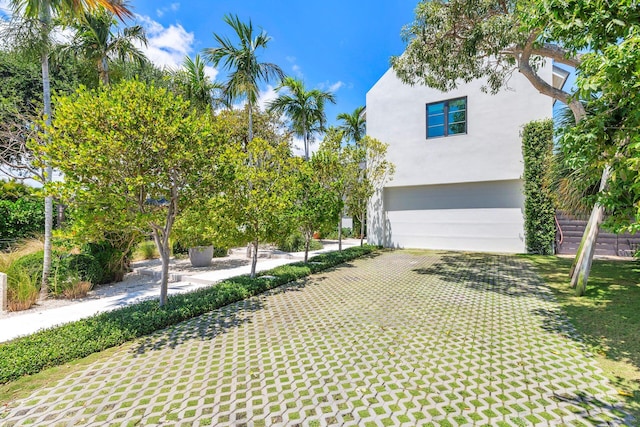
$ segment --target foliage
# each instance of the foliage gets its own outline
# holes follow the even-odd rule
[[[609,165],[611,172],[611,176],[605,189],[599,193],[597,200],[607,209],[608,217],[605,225],[616,231],[626,231],[635,232],[640,230],[640,174],[638,150],[640,146],[640,103],[636,97],[629,94],[636,92],[640,69],[640,24],[627,26],[628,31],[619,43],[603,48],[603,52],[586,54],[577,83],[582,96],[591,98],[587,117],[576,126],[571,128],[565,128],[560,143],[566,166],[574,169],[591,171],[589,176]]]
[[[336,224],[343,207],[342,199],[328,184],[324,182],[321,175],[317,171],[327,167],[323,163],[327,158],[322,155],[314,155],[310,163],[297,158],[295,159],[292,192],[293,205],[289,215],[289,222],[295,225],[305,240],[305,261],[307,260],[310,243],[314,232],[329,224]]]
[[[323,239],[327,239],[331,240],[339,238],[339,233],[335,226],[331,227],[326,227],[320,230]],[[352,228],[346,227],[342,227],[340,238],[347,238],[352,237]]]
[[[174,228],[175,239],[178,244],[185,248],[189,248],[198,246],[231,247],[243,242],[238,240],[237,226],[233,215],[226,211],[224,200],[221,195],[202,200],[198,205],[191,205],[186,208],[178,215]]]
[[[132,260],[147,260],[152,259],[159,258],[159,254],[156,247],[155,243],[151,240],[146,240],[139,243],[138,244],[133,251]]]
[[[342,113],[337,116],[337,119],[343,121],[339,128],[347,139],[351,140],[357,143],[366,135],[366,118],[364,114],[365,108],[364,106],[358,106],[351,114],[347,113]]]
[[[352,171],[348,177],[346,204],[350,214],[360,222],[362,229],[364,224],[368,203],[375,192],[383,187],[384,183],[391,179],[395,171],[395,166],[386,159],[388,144],[382,142],[366,135],[357,145],[347,151],[348,166]],[[364,229],[360,230],[361,243],[364,236]]]
[[[25,255],[14,260],[8,267],[6,271],[8,283],[7,296],[10,311],[18,311],[30,308],[37,300],[42,272],[43,251]]]
[[[531,122],[525,125],[522,134],[523,155],[524,163],[524,192],[525,196],[524,211],[524,224],[527,252],[548,255],[553,254],[553,245],[555,237],[555,206],[550,186],[551,178],[551,167],[553,143],[553,120]]]
[[[416,6],[414,22],[403,28],[402,36],[407,45],[405,52],[400,56],[392,58],[393,68],[400,79],[407,84],[423,84],[446,92],[475,79],[483,79],[483,90],[494,94],[507,85],[510,77],[517,69],[539,91],[570,106],[577,120],[585,114],[580,103],[571,99],[570,94],[553,86],[538,75],[537,71],[546,59],[574,67],[580,63],[579,56],[571,46],[566,46],[560,39],[550,37],[547,27],[549,18],[543,13],[537,15],[535,11],[544,9],[538,5],[546,2],[524,2],[493,0],[475,0],[429,1],[423,0]]]
[[[131,61],[140,64],[147,60],[144,54],[135,44],[140,43],[146,45],[147,41],[144,29],[138,25],[124,28],[121,32],[113,32],[112,27],[117,24],[112,13],[102,9],[91,13],[85,12],[83,20],[73,20],[74,35],[69,45],[65,47],[64,52],[73,54],[84,58],[93,63],[99,74],[102,84],[108,85],[110,81],[109,64],[112,58],[117,58],[122,61]]]
[[[58,98],[55,118],[49,131],[51,140],[45,145],[32,144],[32,148],[42,160],[65,174],[65,183],[50,186],[74,211],[76,222],[86,229],[92,230],[95,238],[143,235],[151,231],[163,262],[163,277],[161,283],[161,301],[165,300],[168,280],[169,240],[175,219],[181,209],[214,191],[216,162],[218,158],[215,150],[222,141],[209,120],[190,109],[188,103],[167,90],[132,81],[111,86],[108,90],[89,90],[81,87],[73,96]]]
[[[126,273],[127,261],[130,257],[130,253],[124,252],[123,248],[116,246],[110,241],[103,241],[99,242],[92,242],[84,244],[81,249],[83,256],[78,256],[74,257],[75,261],[72,264],[80,275],[80,279],[88,281],[95,285],[121,281]]]
[[[211,113],[215,108],[221,106],[230,107],[230,103],[220,96],[215,96],[214,93],[219,92],[224,89],[224,86],[216,82],[212,82],[205,72],[205,62],[201,59],[200,55],[196,55],[194,61],[188,56],[186,56],[183,63],[183,69],[173,73],[171,86],[174,91],[190,102],[193,107],[203,113],[207,112]]]
[[[306,240],[304,236],[299,232],[294,232],[279,239],[276,243],[278,249],[285,252],[300,252],[306,250]],[[322,249],[323,245],[317,240],[311,239],[309,242],[309,249],[310,251]]]
[[[29,197],[23,198],[14,201],[4,200],[0,200],[0,236],[4,239],[16,240],[15,239],[30,237],[34,235],[43,233],[44,229],[44,200]],[[0,242],[0,248],[2,248],[2,242]]]
[[[310,150],[309,146],[314,133],[321,132],[325,130],[326,117],[324,110],[325,102],[335,103],[335,96],[330,92],[314,89],[307,91],[302,81],[292,77],[285,77],[276,90],[279,96],[268,104],[267,110],[281,115],[283,114],[288,117],[291,123],[291,129],[295,135],[302,137],[304,143],[305,159],[309,161],[310,155]]]
[[[28,197],[36,194],[39,192],[37,190],[24,184],[18,182],[14,180],[5,181],[0,179],[0,200],[7,200],[15,202],[19,199]]]
[[[0,345],[0,383],[6,383],[22,376],[36,373],[48,367],[59,365],[120,344],[257,294],[273,288],[354,259],[372,252],[374,248],[365,246],[319,255],[312,258],[308,264],[300,263],[286,265],[264,272],[260,276],[253,279],[247,276],[241,276],[229,279],[214,286],[188,293],[171,296],[164,308],[160,307],[157,301],[148,300],[129,306],[23,337]]]
[[[224,191],[220,211],[228,215],[235,227],[227,231],[232,239],[238,242],[253,244],[252,275],[254,277],[259,242],[275,241],[287,226],[286,214],[292,207],[294,182],[292,171],[293,165],[289,145],[286,141],[280,142],[270,142],[257,138],[248,143],[246,151],[238,151],[234,146],[227,146],[224,155],[224,162],[229,164],[228,175],[224,182],[231,183]]]

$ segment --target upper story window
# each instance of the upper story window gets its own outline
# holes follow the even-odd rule
[[[463,97],[429,104],[426,105],[427,125],[427,138],[432,138],[449,136],[466,133],[467,124],[467,98]]]

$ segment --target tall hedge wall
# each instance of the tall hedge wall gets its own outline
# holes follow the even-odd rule
[[[555,237],[555,207],[554,200],[550,191],[550,176],[553,146],[553,121],[549,119],[541,121],[534,121],[525,125],[522,134],[524,166],[524,176],[525,210],[524,214],[525,224],[525,237],[526,245],[528,253],[545,254],[553,254],[553,245]]]

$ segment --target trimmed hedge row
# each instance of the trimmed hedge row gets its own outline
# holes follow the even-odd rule
[[[99,314],[92,317],[42,331],[0,345],[0,385],[24,376],[36,373],[46,368],[63,364],[115,346],[238,301],[293,281],[311,274],[346,262],[372,252],[374,248],[370,246],[348,248],[340,252],[334,252],[318,255],[310,259],[306,264],[301,262],[278,267],[262,273],[253,279],[247,276],[240,276],[228,279],[214,286],[188,293],[171,296],[165,308],[160,308],[157,300],[148,300],[112,311]]]

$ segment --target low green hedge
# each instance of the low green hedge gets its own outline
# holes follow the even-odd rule
[[[374,248],[370,246],[348,248],[340,252],[332,252],[312,257],[307,264],[301,262],[281,266],[262,273],[253,279],[247,276],[240,276],[228,279],[216,285],[188,293],[170,296],[167,304],[164,308],[160,308],[157,300],[149,300],[26,336],[0,345],[0,384],[6,383],[22,376],[36,373],[46,368],[63,364],[75,359],[81,358],[164,328],[301,278],[313,273],[341,264],[372,252]]]

